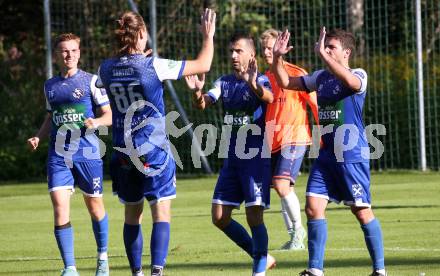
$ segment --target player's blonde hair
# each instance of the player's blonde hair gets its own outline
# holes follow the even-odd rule
[[[128,11],[123,13],[117,21],[117,27],[115,31],[115,35],[118,47],[117,50],[118,55],[126,55],[134,51],[141,50],[145,49],[137,49],[138,36],[141,31],[144,30],[146,31],[146,25],[142,17],[137,13],[130,11]]]
[[[278,30],[271,28],[266,30],[260,35],[260,43],[264,42],[266,40],[271,38],[276,39],[281,32]]]

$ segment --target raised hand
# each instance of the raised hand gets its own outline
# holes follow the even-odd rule
[[[27,142],[30,147],[32,151],[35,151],[38,147],[40,139],[37,137],[32,137],[27,140]]]
[[[289,31],[286,29],[284,32],[279,35],[278,36],[273,47],[273,54],[274,58],[277,57],[284,55],[290,51],[293,47],[294,46],[288,46],[290,35]]]
[[[205,81],[205,74],[200,75],[200,79],[198,75],[195,75],[185,76],[185,80],[189,89],[197,91],[201,91],[204,85]]]
[[[215,30],[216,13],[211,9],[205,9],[204,13],[201,17],[201,31],[202,35],[206,38],[211,38],[214,36]]]
[[[325,43],[326,31],[325,26],[322,26],[320,30],[320,35],[318,40],[315,44],[315,46],[314,50],[316,54],[320,55],[320,54],[325,52]]]
[[[249,83],[250,85],[255,86],[256,86],[256,80],[258,72],[258,67],[257,62],[255,58],[252,58],[249,62],[247,68],[245,69],[242,65],[240,75],[242,79]]]

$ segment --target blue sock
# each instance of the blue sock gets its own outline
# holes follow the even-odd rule
[[[99,221],[96,221],[92,219],[92,226],[97,246],[97,251],[100,253],[105,252],[107,251],[108,243],[108,226],[109,228],[108,221],[108,217],[106,213],[104,217],[104,218]]]
[[[263,222],[262,224],[252,227],[251,227],[253,247],[253,272],[257,273],[264,272],[266,269],[267,258],[268,244],[268,237],[267,230]]]
[[[366,224],[361,226],[363,231],[366,244],[371,258],[373,262],[373,266],[374,270],[385,269],[384,260],[384,253],[382,233],[380,224],[377,219],[373,219],[373,220]]]
[[[139,271],[142,267],[142,259],[143,241],[141,225],[134,225],[124,224],[123,235],[126,252],[129,263],[132,271]]]
[[[253,248],[252,239],[249,235],[245,228],[240,224],[234,220],[232,219],[230,223],[230,224],[223,229],[222,230],[227,236],[252,257],[253,252]]]
[[[74,247],[73,227],[72,226],[71,227],[70,222],[63,226],[55,226],[54,234],[56,239],[61,256],[63,260],[64,266],[65,267],[71,266],[75,266]]]
[[[308,243],[309,259],[308,268],[315,268],[323,271],[324,259],[324,255],[325,247],[327,236],[327,224],[325,219],[312,219],[307,222],[308,228]]]
[[[168,248],[170,237],[170,222],[157,222],[153,223],[153,227],[151,235],[150,245],[151,257],[151,265],[161,266],[162,267],[165,265],[168,252]]]

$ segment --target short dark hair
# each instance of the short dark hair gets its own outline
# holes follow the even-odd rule
[[[351,33],[341,29],[333,29],[326,34],[326,40],[331,39],[335,39],[339,40],[343,49],[350,49],[351,51],[351,55],[353,55],[355,51],[356,45],[356,41],[354,35]]]
[[[245,40],[250,48],[254,51],[252,52],[256,53],[256,49],[253,37],[247,33],[237,32],[233,34],[229,42],[232,44],[240,40]]]

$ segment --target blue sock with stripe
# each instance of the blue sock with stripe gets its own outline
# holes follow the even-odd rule
[[[62,259],[63,259],[64,267],[75,266],[74,247],[73,227],[71,226],[70,222],[66,224],[61,226],[55,226],[54,233],[58,246]]]
[[[252,239],[244,227],[233,219],[231,219],[231,222],[223,229],[222,230],[226,235],[247,253],[252,257],[253,251],[253,243]]]
[[[141,225],[134,225],[124,224],[123,235],[126,252],[129,263],[132,271],[138,271],[142,269],[142,259],[143,241]]]
[[[97,246],[97,250],[99,253],[106,252],[107,252],[108,246],[108,235],[109,231],[108,230],[109,226],[108,221],[108,217],[106,213],[104,217],[104,218],[99,221],[96,221],[92,219],[92,226]]]
[[[309,259],[308,268],[313,268],[323,270],[324,262],[324,254],[327,237],[327,226],[326,219],[312,219],[307,222],[308,228],[308,243]]]
[[[170,222],[157,222],[153,223],[153,227],[152,231],[150,244],[151,258],[151,264],[157,266],[163,267],[165,265],[167,256],[170,237]]]
[[[377,219],[373,219],[373,220],[366,224],[361,226],[363,231],[366,244],[371,258],[373,262],[373,266],[374,270],[385,269],[384,260],[384,253],[382,233],[380,224]]]
[[[267,230],[264,223],[253,227],[251,227],[253,247],[253,272],[257,273],[264,272],[266,269],[267,260],[268,242],[268,237]]]

